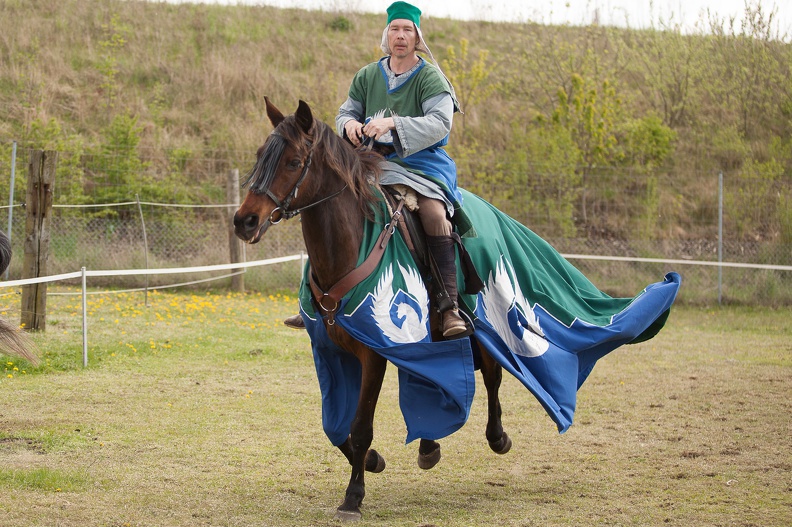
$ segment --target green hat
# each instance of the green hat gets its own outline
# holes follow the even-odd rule
[[[395,19],[404,19],[412,21],[417,27],[420,27],[420,17],[421,13],[420,9],[404,1],[398,1],[391,4],[387,9],[388,18],[387,23],[390,24]]]

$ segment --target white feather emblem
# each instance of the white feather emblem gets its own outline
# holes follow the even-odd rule
[[[541,328],[538,319],[523,294],[517,281],[513,283],[506,268],[508,262],[501,258],[494,273],[490,273],[487,283],[481,294],[485,317],[508,347],[517,355],[528,357],[537,357],[548,351],[549,345]]]
[[[391,314],[397,294],[393,289],[393,268],[392,263],[382,274],[376,287],[373,292],[372,315],[377,325],[384,335],[393,342],[398,344],[419,342],[426,338],[428,334],[429,300],[426,288],[418,272],[411,268],[406,269],[399,264],[399,268],[404,280],[407,291],[402,292],[412,299],[419,308],[405,302],[396,303],[396,315],[401,322],[401,326],[396,325],[392,319]]]

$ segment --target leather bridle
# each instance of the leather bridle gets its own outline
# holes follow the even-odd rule
[[[335,198],[348,188],[346,182],[341,189],[331,194],[300,208],[294,209],[290,209],[291,202],[298,197],[300,187],[303,183],[312,164],[313,142],[307,141],[309,149],[307,154],[302,163],[302,170],[300,175],[290,191],[285,198],[279,199],[268,187],[261,192],[265,194],[277,205],[270,213],[266,221],[262,223],[257,232],[256,238],[260,238],[270,225],[276,225],[285,219],[288,220],[298,215],[303,211]],[[275,135],[281,135],[274,132],[272,133]]]

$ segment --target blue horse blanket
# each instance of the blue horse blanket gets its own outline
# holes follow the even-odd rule
[[[476,340],[509,372],[517,378],[538,400],[562,434],[572,425],[577,392],[599,359],[621,345],[649,340],[663,327],[680,286],[680,275],[669,272],[662,282],[651,284],[633,298],[613,298],[601,291],[538,235],[476,196],[463,190],[464,210],[473,227],[462,239],[486,287],[476,295],[460,294],[460,307],[473,317]],[[407,427],[407,443],[419,438],[440,439],[461,428],[468,418],[475,390],[473,354],[469,338],[432,343],[429,324],[429,294],[402,237],[395,233],[377,269],[343,298],[335,320],[348,332],[398,367],[400,407]],[[305,273],[300,290],[300,309],[310,337],[322,398],[323,429],[334,446],[345,442],[357,407],[361,380],[361,366],[356,358],[333,343],[312,303]],[[388,218],[384,209],[375,221],[367,223],[358,264],[365,259]]]

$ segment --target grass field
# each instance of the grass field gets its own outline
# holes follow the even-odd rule
[[[319,393],[307,336],[279,325],[281,318],[296,311],[296,298],[286,296],[224,293],[150,293],[147,308],[140,293],[90,296],[89,367],[82,368],[80,297],[50,296],[46,334],[34,335],[43,362],[37,367],[4,357],[0,389],[0,520],[1,526],[336,526],[333,514],[350,476],[346,460],[323,436]],[[470,421],[461,431],[443,440],[443,459],[435,469],[423,472],[416,466],[417,444],[404,445],[405,429],[398,407],[395,368],[389,370],[376,421],[374,445],[389,462],[385,472],[368,476],[362,526],[599,525],[786,526],[792,524],[792,328],[789,311],[739,308],[709,309],[679,307],[655,340],[618,350],[601,361],[580,391],[575,426],[561,436],[532,395],[512,378],[505,378],[502,394],[505,427],[515,444],[505,457],[490,453],[484,435],[484,386],[479,384]],[[19,317],[8,304],[2,315],[12,320]]]

